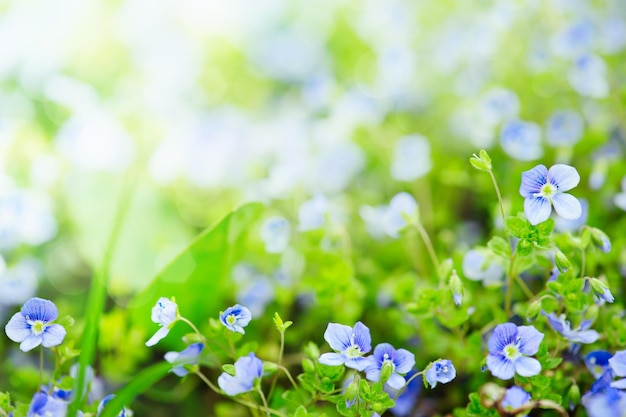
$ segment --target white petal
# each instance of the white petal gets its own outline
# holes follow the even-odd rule
[[[551,206],[549,200],[540,196],[535,198],[529,198],[525,199],[524,204],[524,211],[527,218],[532,225],[536,225],[548,219],[550,215],[551,211]]]
[[[577,186],[580,181],[580,176],[575,168],[567,165],[561,164],[556,164],[549,169],[548,174],[549,179],[551,183],[558,187],[558,190],[562,192],[567,191]]]
[[[556,194],[552,199],[555,210],[559,216],[565,219],[569,220],[573,220],[577,219],[581,216],[582,212],[582,208],[580,202],[576,198],[569,194],[564,193],[562,194]]]
[[[515,370],[518,374],[522,376],[529,377],[539,374],[541,371],[541,365],[538,360],[529,357],[521,356],[515,360]]]

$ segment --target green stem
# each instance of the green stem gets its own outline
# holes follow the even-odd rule
[[[499,204],[501,214],[502,218],[505,236],[508,243],[510,244],[510,237],[506,229],[505,223],[506,219],[504,208],[504,205],[500,190],[495,177],[492,170],[488,170],[489,174],[492,180],[493,185],[496,192]]]
[[[585,275],[586,261],[586,252],[585,248],[582,248],[581,253],[581,269],[580,278],[583,279]]]
[[[179,320],[188,324],[201,339],[202,340],[204,341],[205,339],[204,337],[199,330],[191,321],[186,318],[182,316],[179,316]]]
[[[271,416],[266,398],[261,388],[260,388],[256,391],[258,392],[260,396],[265,410],[268,417],[272,417]]]
[[[510,258],[508,275],[507,280],[507,288],[505,302],[505,313],[507,318],[509,318],[511,309],[512,297],[512,292],[514,275],[514,265],[516,257],[516,251],[514,251]]]
[[[282,360],[284,349],[284,331],[280,331],[280,346],[277,365],[281,367]],[[268,400],[269,398],[271,400],[277,381],[277,375],[275,375],[272,381],[272,382],[268,396]],[[287,370],[288,377],[289,376],[290,378],[290,375]],[[285,369],[286,372],[286,368],[282,368]]]
[[[421,371],[415,374],[408,379],[404,385],[397,393],[394,397],[393,400],[396,401],[397,399],[404,391],[413,380],[424,373],[424,370]]]
[[[446,284],[442,282],[443,277],[439,275],[440,264],[438,258],[431,241],[429,236],[427,232],[423,226],[420,222],[415,222],[414,224],[422,239],[429,255],[434,266],[436,273],[440,280],[440,285]]]
[[[40,390],[43,382],[44,362],[44,355],[43,346],[40,346],[39,365],[39,384],[38,386]]]

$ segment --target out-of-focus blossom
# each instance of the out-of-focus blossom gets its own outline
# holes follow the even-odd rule
[[[100,415],[104,409],[107,403],[112,400],[115,396],[114,394],[110,394],[103,398],[98,405],[97,412],[97,416],[101,416]],[[116,417],[125,417],[128,415],[127,411],[125,407],[123,407]]]
[[[239,289],[236,295],[236,299],[239,304],[246,305],[253,316],[257,317],[262,315],[267,305],[274,299],[275,295],[274,287],[267,277],[262,275],[256,275],[254,280],[246,283]]]
[[[0,306],[18,305],[22,304],[34,296],[38,287],[39,265],[36,261],[28,259],[20,261],[17,265],[8,268],[4,265],[4,261],[0,255]]]
[[[581,139],[584,129],[584,122],[581,116],[576,112],[572,110],[558,110],[551,115],[546,124],[546,135],[547,143],[553,146],[560,146],[573,145]]]
[[[588,330],[592,323],[590,320],[583,320],[578,328],[579,329],[572,329],[570,322],[566,319],[565,315],[558,316],[554,313],[548,313],[543,312],[544,316],[547,318],[549,323],[555,331],[556,331],[571,342],[576,343],[591,344],[598,340],[599,336],[598,332],[594,330]]]
[[[63,417],[67,414],[68,402],[58,399],[41,392],[37,392],[33,397],[29,407],[27,417]]]
[[[326,217],[329,207],[329,201],[321,194],[316,194],[313,198],[304,202],[300,207],[298,212],[299,224],[299,230],[304,231],[317,229],[323,227],[326,222]]]
[[[401,181],[413,181],[427,174],[432,169],[432,163],[430,153],[430,144],[426,138],[417,134],[413,134],[399,139],[394,149],[393,158],[391,166],[391,176],[395,179]]]
[[[30,191],[22,190],[15,190],[0,194],[0,250],[7,250],[12,249],[22,244],[37,246],[53,238],[57,232],[57,223],[52,213],[49,201],[43,196]]]
[[[626,211],[626,176],[622,178],[621,185],[621,192],[616,194],[614,197],[614,202],[616,206],[625,211]]]
[[[608,54],[613,54],[621,52],[626,46],[626,22],[623,18],[616,16],[611,16],[601,23],[600,28],[600,41],[603,51]]]
[[[195,365],[198,363],[198,359],[204,347],[203,343],[193,343],[180,352],[171,351],[166,353],[164,357],[166,361],[174,365],[171,371],[176,375],[180,377],[186,376],[189,372],[185,367],[185,365]]]
[[[593,46],[594,36],[594,28],[592,22],[585,19],[573,23],[565,27],[559,32],[555,36],[552,40],[552,47],[557,56],[564,58],[573,59],[585,53],[591,52]]]
[[[586,355],[584,362],[588,369],[596,379],[600,378],[604,374],[606,370],[610,368],[609,359],[614,355],[610,352],[606,351],[599,350],[601,351],[593,351]]]
[[[626,350],[615,352],[615,355],[608,360],[610,366],[614,373],[618,377],[626,377],[626,354]],[[611,387],[621,389],[626,389],[626,378],[623,378],[618,380],[611,383]]]
[[[523,389],[517,386],[513,386],[507,389],[504,397],[501,403],[502,407],[507,411],[516,409],[524,405],[529,402],[531,398],[530,394]],[[527,414],[522,415],[515,415],[521,417],[527,416]]]
[[[392,414],[398,417],[405,417],[409,416],[417,401],[423,386],[423,384],[420,378],[413,378],[399,396],[395,400],[395,405],[390,410]],[[391,398],[395,398],[398,392],[398,391],[391,388],[387,385],[385,385],[384,390],[389,393]],[[410,371],[405,377],[408,381],[417,372],[415,371]]]
[[[481,251],[472,249],[465,254],[462,264],[463,275],[468,279],[476,281],[482,281],[485,286],[501,283],[504,276],[504,270],[502,266],[495,261],[491,260]]]
[[[407,226],[407,222],[406,218],[417,220],[417,214],[418,206],[413,196],[405,192],[402,192],[395,195],[391,200],[382,220],[385,232],[391,237],[396,238],[399,236],[399,232]]]
[[[375,238],[380,238],[385,236],[384,220],[384,216],[387,210],[387,206],[383,205],[373,207],[365,205],[359,208],[359,214],[362,219],[365,223],[368,233]]]
[[[571,85],[581,96],[598,99],[607,97],[609,91],[609,85],[606,76],[606,65],[602,58],[592,54],[585,54],[577,59],[567,73],[567,77]]]
[[[233,396],[250,391],[254,388],[254,384],[256,380],[262,377],[263,369],[263,364],[261,360],[256,357],[254,353],[251,353],[247,356],[241,357],[234,363],[235,371],[235,376],[231,375],[225,372],[218,377],[218,386],[228,395]]]
[[[261,227],[261,231],[260,232],[261,238],[265,244],[265,250],[269,253],[281,253],[286,249],[289,243],[291,231],[291,227],[287,219],[280,217],[272,217],[265,220]]]
[[[515,159],[522,161],[531,161],[540,158],[543,154],[543,149],[541,145],[541,129],[537,124],[530,122],[526,122],[519,120],[514,120],[505,124],[502,128],[500,136],[500,142],[503,149],[508,155]]]
[[[484,94],[480,101],[480,106],[481,112],[493,126],[516,118],[519,112],[520,104],[516,93],[510,90],[502,88],[493,88]]]

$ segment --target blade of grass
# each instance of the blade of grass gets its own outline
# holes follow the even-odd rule
[[[126,385],[121,389],[115,393],[115,397],[107,403],[99,417],[116,417],[126,404],[130,404],[136,396],[144,392],[166,375],[173,366],[167,362],[161,362],[144,369],[140,372]]]
[[[125,182],[107,244],[101,266],[94,273],[91,288],[88,296],[85,327],[80,347],[79,367],[74,388],[75,395],[68,409],[68,417],[76,417],[78,410],[82,407],[87,393],[86,386],[86,370],[93,362],[95,355],[100,319],[105,303],[111,262],[124,220],[132,199],[135,181],[131,180]]]

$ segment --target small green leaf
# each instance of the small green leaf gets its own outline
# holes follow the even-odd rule
[[[487,245],[495,254],[507,259],[511,254],[511,249],[509,244],[503,238],[498,236],[494,236],[488,243]]]
[[[236,369],[234,365],[232,364],[226,364],[222,365],[222,370],[228,374],[232,376],[235,376],[236,374]]]
[[[294,414],[294,417],[304,417],[308,415],[308,413],[306,409],[303,405],[300,405],[296,410]]]

